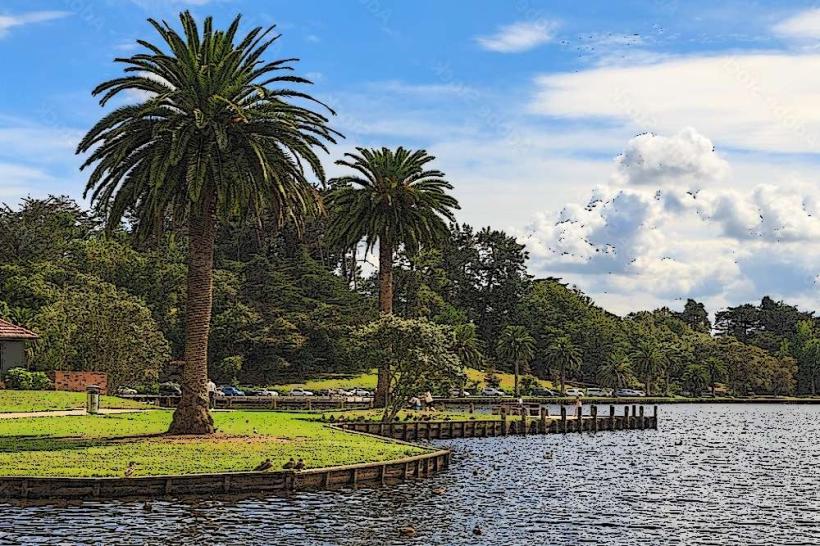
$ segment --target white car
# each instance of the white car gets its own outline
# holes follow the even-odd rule
[[[351,390],[351,396],[364,397],[370,397],[374,395],[369,391],[364,389],[358,388]]]
[[[584,392],[582,389],[578,388],[568,388],[564,391],[566,396],[577,397],[581,397],[585,396]]]
[[[311,391],[297,388],[290,391],[290,396],[312,396],[315,394]]]
[[[487,387],[482,390],[482,395],[485,396],[494,396],[492,397],[501,396],[506,396],[505,392],[499,389],[491,387]]]
[[[613,393],[612,389],[602,388],[588,388],[586,391],[586,395],[590,397],[612,397]]]
[[[335,394],[339,396],[354,396],[354,391],[352,390],[348,390],[340,388],[335,390]]]

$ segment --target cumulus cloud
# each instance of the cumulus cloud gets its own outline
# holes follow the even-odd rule
[[[11,15],[0,15],[0,37],[5,36],[11,28],[36,23],[48,21],[65,17],[71,14],[65,11],[35,11]]]
[[[505,53],[516,53],[526,51],[553,40],[555,30],[557,26],[555,22],[543,19],[530,22],[519,22],[501,27],[496,33],[488,36],[481,36],[475,39],[483,48],[491,51]]]
[[[655,302],[688,297],[704,298],[720,306],[755,299],[766,293],[779,297],[794,296],[818,300],[817,278],[820,273],[820,259],[815,259],[820,249],[820,190],[817,185],[796,181],[755,185],[747,188],[728,186],[728,163],[713,152],[711,141],[691,128],[670,137],[643,135],[629,141],[623,154],[617,157],[611,183],[593,188],[588,201],[566,203],[559,211],[541,213],[518,235],[527,245],[539,274],[552,274],[580,280],[580,287],[595,294],[613,294],[622,311],[636,308],[625,295],[635,296],[634,302]],[[708,179],[725,181],[699,188],[700,182]]]
[[[668,137],[647,133],[636,136],[628,142],[624,152],[616,158],[616,173],[617,181],[622,184],[647,185],[661,186],[679,183],[686,183],[698,186],[702,183],[723,180],[729,172],[728,163],[716,153],[712,142],[692,128],[686,128],[674,136]]]

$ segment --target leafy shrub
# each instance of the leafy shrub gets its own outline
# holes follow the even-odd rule
[[[16,390],[49,390],[54,387],[44,372],[30,372],[22,368],[12,368],[5,374],[3,378],[6,388]]]

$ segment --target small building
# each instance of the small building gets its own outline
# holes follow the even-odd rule
[[[0,319],[0,376],[11,368],[20,367],[27,368],[26,347],[26,343],[39,338],[34,332]]]

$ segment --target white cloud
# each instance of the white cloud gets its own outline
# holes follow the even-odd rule
[[[492,51],[504,53],[516,53],[526,51],[548,42],[552,41],[557,23],[544,19],[540,19],[532,22],[519,22],[501,27],[494,35],[477,37],[476,41],[485,49]]]
[[[725,178],[729,171],[728,163],[715,152],[712,142],[692,128],[686,128],[670,138],[649,133],[638,135],[629,141],[623,153],[616,158],[617,180],[623,184],[664,186],[668,184],[683,183],[699,186],[701,183],[719,181]]]
[[[778,35],[783,37],[801,40],[807,40],[820,38],[820,9],[816,8],[800,12],[780,22],[774,26],[772,30]]]
[[[667,159],[672,169],[655,168],[656,161],[648,161],[649,167],[623,173],[620,157],[611,184],[593,187],[587,200],[569,202],[560,209],[539,213],[526,229],[517,231],[520,240],[527,244],[537,274],[562,276],[617,312],[626,312],[647,305],[670,304],[672,300],[690,297],[705,300],[712,309],[760,298],[763,294],[800,299],[803,305],[820,304],[820,292],[817,282],[820,271],[820,185],[816,182],[774,179],[767,183],[750,184],[731,180],[725,160],[711,156],[711,142],[690,128],[672,136],[629,141],[627,151]],[[706,178],[722,181],[699,189],[694,187]],[[671,160],[684,156],[686,161]]]
[[[11,15],[0,15],[0,37],[5,36],[11,28],[22,26],[35,23],[44,22],[61,18],[68,16],[71,13],[64,11],[35,11]]]
[[[772,152],[816,152],[820,147],[820,110],[816,106],[820,101],[820,55],[775,53],[702,56],[676,58],[639,66],[600,67],[576,73],[563,73],[541,76],[536,79],[537,92],[531,104],[531,111],[557,118],[616,121],[636,132],[673,133],[681,127],[694,126],[725,147]]]

